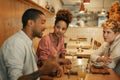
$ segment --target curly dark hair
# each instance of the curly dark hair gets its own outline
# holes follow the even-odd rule
[[[56,23],[62,20],[66,22],[67,24],[67,28],[70,22],[71,23],[73,16],[72,14],[69,10],[61,9],[57,12],[55,20],[55,26],[56,24]]]

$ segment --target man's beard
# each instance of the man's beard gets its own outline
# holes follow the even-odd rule
[[[36,32],[37,31],[33,31],[32,35],[34,36],[32,37],[36,37],[41,38],[43,36],[41,34]]]

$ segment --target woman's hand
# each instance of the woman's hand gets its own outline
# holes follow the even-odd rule
[[[110,63],[112,62],[112,59],[109,57],[104,56],[100,57],[96,60],[99,62]]]

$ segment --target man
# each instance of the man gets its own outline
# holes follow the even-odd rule
[[[6,75],[5,71],[2,70],[6,70],[3,68],[5,68],[2,61],[1,51],[0,53],[0,80],[7,80],[5,75]]]
[[[37,58],[33,48],[33,42],[32,40],[36,37],[41,37],[43,33],[42,33],[45,29],[46,18],[44,14],[40,11],[36,9],[31,9],[33,8],[26,10],[22,17],[22,22],[23,26],[22,30],[21,30],[6,40],[0,50],[0,67],[1,71],[0,73],[1,75],[3,80],[39,80],[39,77],[40,75],[49,74],[52,72],[56,72],[59,68],[57,67],[59,66],[55,61],[54,59],[49,60],[38,70],[36,63],[37,62]]]
[[[84,21],[80,19],[80,16],[78,16],[76,17],[77,21],[76,25],[80,27],[84,27],[85,25],[84,26]]]

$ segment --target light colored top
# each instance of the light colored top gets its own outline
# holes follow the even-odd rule
[[[1,51],[0,53],[0,80],[8,80],[6,74],[6,72],[2,70],[6,70],[5,69],[5,68],[2,61]]]
[[[120,61],[119,61],[114,69],[114,70],[117,74],[118,75],[120,76]]]
[[[5,80],[17,80],[20,76],[25,75],[32,73],[37,70],[38,70],[36,62],[37,62],[37,58],[33,49],[33,43],[31,39],[21,30],[11,37],[7,39],[1,48],[0,58],[1,56],[2,60],[1,58],[2,61],[0,61],[2,65],[0,65],[2,69],[3,68],[5,69],[0,70],[1,71],[6,74],[3,74],[7,77],[9,78],[7,79],[2,79]],[[6,69],[6,73],[5,71]]]
[[[84,21],[82,20],[78,20],[80,21],[77,21],[76,25],[81,27],[85,27]]]
[[[59,41],[57,46],[55,45],[54,40],[54,39],[51,33],[47,35],[42,38],[41,39],[39,43],[37,51],[37,55],[40,61],[41,60],[45,60],[49,58],[49,56],[53,55],[57,53],[58,55],[62,53],[65,53],[66,51],[64,47],[64,41],[63,37],[59,38]]]
[[[108,57],[112,58],[112,63],[108,64],[106,62],[106,65],[110,68],[115,68],[115,67],[117,63],[120,59],[120,35],[118,35],[112,44],[113,45],[109,45],[109,44],[105,42],[105,43],[101,45],[101,47],[92,54],[91,57],[92,60],[95,61],[97,60],[99,56],[108,56],[109,55],[108,52],[109,49],[110,56]]]

